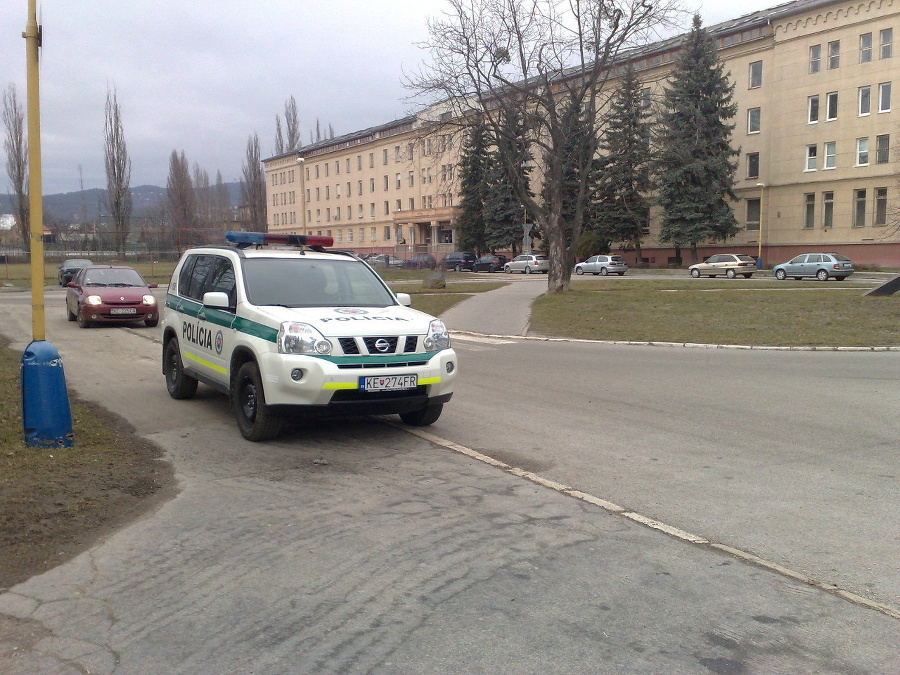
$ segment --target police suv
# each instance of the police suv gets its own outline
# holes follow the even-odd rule
[[[359,416],[373,414],[398,414],[407,425],[422,426],[434,423],[451,397],[458,363],[443,322],[411,308],[409,294],[394,294],[368,265],[350,253],[323,249],[332,245],[332,238],[299,235],[228,232],[225,238],[235,246],[207,246],[186,250],[174,271],[167,293],[162,335],[162,365],[169,394],[176,399],[192,398],[200,381],[228,394],[242,435],[253,442],[277,437],[290,415]]]

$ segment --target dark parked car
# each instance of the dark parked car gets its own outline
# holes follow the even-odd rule
[[[473,265],[472,270],[475,272],[484,271],[493,273],[503,271],[504,267],[507,261],[506,257],[502,255],[492,255],[481,256]]]
[[[475,254],[471,252],[450,252],[441,260],[441,266],[445,269],[452,269],[458,272],[465,270],[472,271],[476,258]]]
[[[403,266],[404,261],[399,257],[388,254],[380,254],[369,256],[365,261],[371,266],[375,268],[399,268]]]
[[[436,269],[436,261],[435,257],[429,254],[415,254],[404,262],[403,267],[409,269]]]
[[[60,286],[66,286],[66,284],[73,280],[74,276],[82,267],[94,264],[90,259],[67,259],[58,267],[58,279]]]
[[[92,265],[83,267],[67,285],[66,302],[67,317],[69,321],[77,321],[80,327],[85,328],[95,323],[117,323],[143,321],[148,328],[158,325],[159,317],[157,302],[150,289],[158,287],[156,283],[147,284],[135,269],[123,266]]]

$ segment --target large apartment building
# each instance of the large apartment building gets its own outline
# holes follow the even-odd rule
[[[724,249],[762,256],[767,265],[783,261],[804,250],[840,251],[860,264],[891,266],[900,265],[900,234],[896,223],[899,182],[897,146],[900,135],[894,80],[900,80],[900,58],[893,41],[900,32],[899,0],[842,1],[798,0],[707,28],[718,42],[719,56],[734,83],[738,114],[732,139],[740,154],[734,210],[743,230],[724,246],[704,246],[703,255]],[[441,254],[455,249],[454,204],[458,197],[458,164],[462,135],[423,116],[413,116],[312,145],[265,160],[269,230],[331,234],[338,246],[361,252],[390,252],[404,256],[416,250]],[[637,49],[628,56],[643,83],[649,101],[660,101],[682,38],[676,38]],[[645,263],[670,263],[675,251],[658,240],[658,225],[652,225],[641,246]]]

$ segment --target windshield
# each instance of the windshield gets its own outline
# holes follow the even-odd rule
[[[318,307],[351,306],[382,307],[396,304],[395,299],[380,279],[367,265],[348,260],[328,260],[308,258],[256,258],[243,260],[245,290],[251,303],[262,306],[269,305],[292,307]]]
[[[85,274],[83,282],[83,286],[101,286],[142,287],[146,285],[141,276],[134,270],[130,268],[98,268],[96,269],[88,269]]]

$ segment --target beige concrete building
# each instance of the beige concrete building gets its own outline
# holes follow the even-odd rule
[[[783,261],[804,250],[842,251],[859,264],[900,266],[900,234],[897,227],[899,105],[892,87],[900,77],[900,59],[893,41],[900,32],[900,0],[843,1],[799,0],[708,28],[718,41],[719,55],[734,84],[738,110],[732,142],[740,151],[734,210],[743,230],[725,246],[704,247],[702,254],[725,250],[761,255],[768,265]],[[338,246],[361,252],[393,252],[403,256],[416,250],[442,254],[454,249],[454,204],[459,192],[457,166],[462,136],[413,116],[316,144],[265,161],[269,230],[331,234]],[[642,48],[630,55],[651,103],[660,99],[681,39],[677,38]],[[658,227],[652,226],[642,245],[645,263],[666,264],[675,252],[657,240]]]

